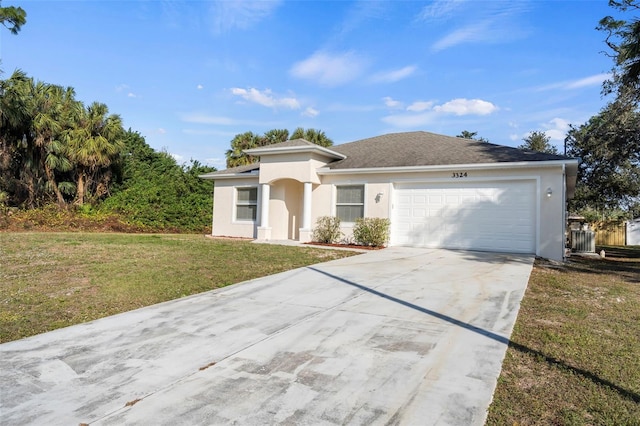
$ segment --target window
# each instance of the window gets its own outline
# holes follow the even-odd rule
[[[257,214],[257,187],[252,187],[250,188],[237,188],[236,213],[236,220],[241,221],[255,221]]]
[[[364,217],[364,185],[352,185],[350,186],[338,186],[337,189],[336,216],[343,222],[355,222],[356,219]]]

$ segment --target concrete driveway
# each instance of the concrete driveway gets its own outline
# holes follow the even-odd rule
[[[52,425],[94,424],[105,425],[140,424],[304,424],[313,425],[356,424],[483,425],[511,332],[532,266],[534,256],[426,249],[390,248],[295,270],[0,345],[0,420],[3,425],[47,424]]]

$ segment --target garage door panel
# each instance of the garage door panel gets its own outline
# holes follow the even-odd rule
[[[410,245],[434,248],[451,248],[530,253],[535,253],[536,215],[535,181],[504,181],[502,182],[475,182],[448,184],[422,184],[396,185],[395,191],[391,241],[392,245]]]

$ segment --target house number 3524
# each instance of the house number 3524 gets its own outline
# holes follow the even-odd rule
[[[468,177],[468,176],[467,172],[453,172],[452,174],[452,178],[464,178]]]

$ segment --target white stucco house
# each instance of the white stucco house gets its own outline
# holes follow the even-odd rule
[[[213,235],[271,240],[289,240],[310,241],[313,227],[319,216],[340,216],[344,234],[349,235],[357,217],[388,217],[391,222],[390,246],[411,246],[536,254],[551,259],[562,260],[564,255],[566,202],[574,193],[578,160],[562,156],[542,153],[420,131],[384,135],[326,148],[298,139],[245,151],[260,158],[259,163],[205,174],[201,178],[214,180]]]

